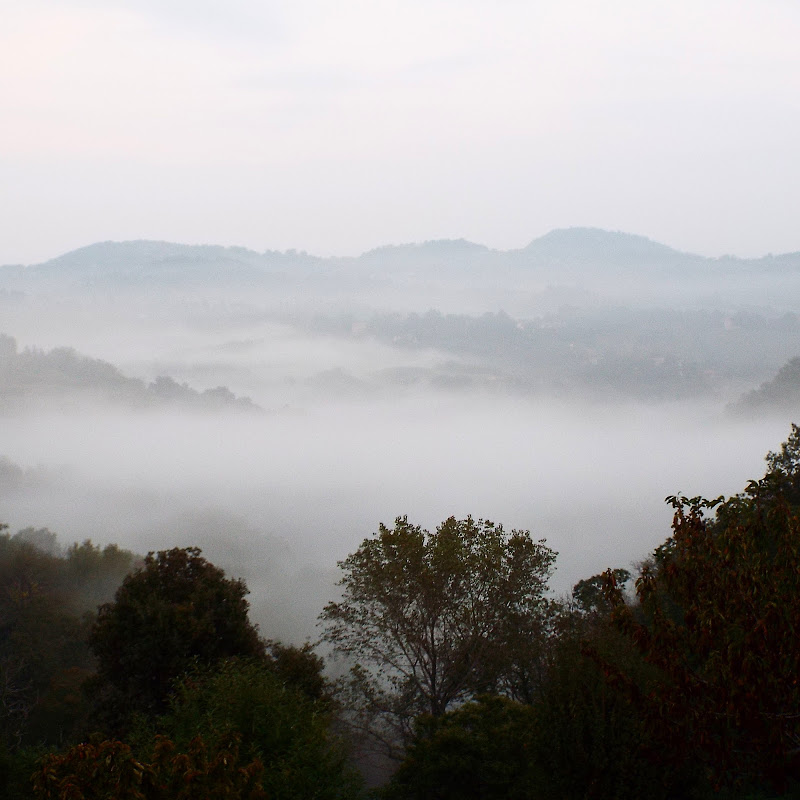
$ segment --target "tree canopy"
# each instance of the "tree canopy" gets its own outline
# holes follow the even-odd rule
[[[247,659],[228,659],[214,666],[192,670],[176,682],[167,713],[157,720],[156,727],[182,750],[190,748],[193,739],[198,736],[212,749],[220,747],[233,736],[239,741],[242,755],[247,761],[256,760],[262,765],[260,781],[268,797],[278,797],[284,800],[345,800],[356,795],[359,784],[356,773],[349,764],[343,742],[331,731],[332,713],[328,703],[308,697],[303,685],[291,682],[273,668],[273,664]]]
[[[238,737],[233,736],[210,748],[200,737],[195,737],[183,752],[178,751],[174,743],[165,737],[158,737],[151,760],[145,761],[138,759],[129,745],[119,740],[101,740],[78,744],[63,754],[52,753],[45,757],[33,777],[33,796],[38,800],[153,800],[193,800],[209,798],[226,798],[230,800],[266,800],[269,796],[262,788],[263,766],[257,758],[247,763],[241,756]]]
[[[531,707],[502,697],[483,695],[439,717],[423,716],[417,722],[414,739],[408,748],[405,759],[381,795],[386,800],[529,800],[535,796],[536,765],[531,757],[537,715]]]
[[[164,712],[172,682],[194,664],[211,664],[230,656],[263,657],[264,645],[255,626],[248,620],[247,588],[243,581],[225,577],[224,571],[201,557],[199,548],[177,548],[148,554],[143,565],[124,580],[111,603],[101,606],[89,641],[98,661],[99,686],[110,693],[108,708],[116,707],[127,715],[136,711],[148,714]]]
[[[703,764],[714,786],[765,785],[779,791],[800,780],[800,642],[797,632],[800,604],[800,519],[780,489],[794,489],[789,474],[798,432],[797,427],[781,455],[768,454],[769,471],[762,481],[752,482],[747,491],[728,500],[674,497],[667,498],[675,508],[672,536],[656,551],[653,561],[645,565],[636,583],[637,605],[627,604],[609,579],[608,587],[616,624],[636,645],[648,663],[657,668],[660,678],[645,696],[633,688],[661,757],[679,764],[690,760]],[[707,517],[710,509],[716,509],[715,518]]]
[[[381,524],[377,535],[364,540],[360,547],[339,565],[342,570],[342,600],[327,604],[320,617],[325,627],[323,639],[355,662],[348,685],[351,699],[363,713],[362,722],[387,745],[410,738],[412,719],[422,712],[439,717],[454,704],[485,690],[513,683],[519,674],[518,651],[512,652],[512,643],[541,641],[550,605],[544,596],[556,554],[541,541],[534,541],[528,531],[506,532],[501,525],[482,520],[448,518],[431,533],[400,516],[392,529]]]
[[[638,569],[634,595],[623,591],[631,573],[619,568],[578,581],[569,598],[551,599],[547,590],[556,555],[543,541],[485,520],[447,518],[432,533],[401,517],[368,538],[341,563],[341,596],[322,611],[323,638],[351,669],[332,683],[311,643],[300,647],[262,640],[248,618],[247,587],[202,558],[197,547],[150,553],[99,612],[96,624],[86,610],[135,559],[114,546],[100,550],[88,542],[64,550],[49,530],[28,528],[13,537],[0,532],[0,795],[11,798],[31,796],[28,776],[37,768],[33,792],[40,798],[110,797],[152,798],[208,796],[350,799],[360,792],[340,733],[367,756],[376,744],[403,761],[380,795],[389,798],[509,797],[617,800],[627,797],[682,799],[796,797],[800,788],[800,464],[800,428],[794,425],[787,443],[767,456],[767,474],[731,498],[667,497],[674,510],[672,533]],[[88,704],[79,687],[87,679],[104,734],[86,740]],[[35,765],[44,748],[61,748]],[[98,673],[86,646],[89,631]]]

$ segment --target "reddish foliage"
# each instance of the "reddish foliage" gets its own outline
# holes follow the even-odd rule
[[[705,519],[704,511],[720,502],[668,497],[675,507],[672,538],[656,551],[656,562],[645,567],[636,583],[639,606],[627,605],[610,580],[607,588],[614,605],[613,620],[635,643],[648,662],[658,668],[661,678],[639,702],[663,757],[678,760],[701,758],[716,786],[751,782],[765,783],[779,789],[800,776],[800,630],[800,519],[781,497],[772,494],[764,504],[755,483],[749,495],[735,497],[719,509],[716,520]]]
[[[259,779],[264,768],[257,759],[245,764],[241,763],[238,741],[234,737],[210,752],[200,737],[193,740],[188,753],[176,753],[175,744],[163,737],[158,737],[150,763],[138,761],[127,744],[113,739],[77,745],[63,755],[49,755],[34,778],[34,797],[40,800],[206,800],[267,800]]]

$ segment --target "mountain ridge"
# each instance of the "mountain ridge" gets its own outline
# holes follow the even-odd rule
[[[497,250],[462,239],[443,239],[379,247],[355,256],[320,257],[293,250],[259,252],[242,247],[204,244],[184,244],[155,240],[106,241],[93,243],[38,264],[0,266],[0,293],[40,293],[133,292],[141,294],[156,291],[199,293],[213,292],[280,297],[328,297],[335,301],[355,294],[400,291],[415,293],[432,289],[452,298],[454,292],[467,292],[529,291],[555,285],[578,286],[619,296],[631,296],[632,288],[649,282],[650,303],[678,290],[686,303],[710,288],[710,282],[728,281],[738,293],[733,302],[743,303],[768,275],[774,299],[797,294],[800,275],[800,252],[766,256],[759,259],[711,258],[681,251],[639,235],[594,228],[578,227],[553,230],[518,249]]]
[[[520,248],[498,249],[463,238],[452,239],[448,238],[380,245],[353,256],[336,256],[324,257],[290,249],[285,251],[271,250],[259,251],[237,245],[193,244],[151,239],[105,240],[91,243],[58,255],[44,261],[23,265],[19,263],[0,265],[0,269],[22,266],[26,268],[68,263],[76,258],[102,253],[105,259],[120,253],[136,251],[141,255],[156,254],[162,257],[166,252],[175,255],[213,256],[245,260],[282,257],[290,259],[310,259],[318,261],[353,261],[395,251],[412,252],[448,251],[473,252],[502,255],[584,245],[612,251],[626,246],[630,249],[682,256],[705,261],[727,260],[744,261],[758,261],[800,255],[800,251],[766,255],[756,258],[742,258],[725,254],[718,257],[707,257],[686,251],[682,251],[642,235],[594,227],[575,226],[564,228],[557,228],[531,240],[528,244]]]
[[[656,254],[662,257],[686,258],[699,262],[733,261],[746,262],[776,261],[800,257],[800,250],[751,258],[745,258],[726,254],[715,258],[677,249],[642,235],[593,227],[575,226],[553,229],[520,248],[497,249],[463,238],[447,238],[379,245],[354,256],[318,256],[294,249],[257,251],[243,246],[208,244],[192,244],[150,239],[106,240],[91,243],[37,263],[0,265],[0,269],[36,268],[67,265],[100,257],[107,263],[121,260],[133,254],[164,260],[170,258],[191,256],[197,260],[220,259],[243,263],[251,263],[277,259],[289,261],[350,262],[396,253],[421,254],[477,254],[499,256],[521,254],[557,254],[559,250],[573,253],[579,248],[591,250],[598,254],[615,256]]]

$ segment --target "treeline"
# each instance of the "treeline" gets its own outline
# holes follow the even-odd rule
[[[760,387],[749,392],[742,396],[736,403],[731,405],[730,410],[739,415],[744,416],[771,411],[783,413],[794,413],[800,404],[800,357],[794,357],[785,364],[771,380],[762,383]]]
[[[311,331],[349,337],[369,337],[405,349],[433,349],[453,354],[463,361],[456,366],[446,364],[410,375],[408,379],[444,386],[481,388],[496,387],[527,393],[570,392],[577,396],[663,400],[721,396],[772,377],[779,367],[800,352],[800,323],[795,313],[781,314],[695,310],[571,307],[566,303],[556,312],[524,320],[501,312],[478,315],[446,314],[433,310],[423,313],[373,315],[369,318],[316,316],[305,323]]]
[[[398,800],[421,798],[756,798],[797,797],[800,783],[800,430],[796,425],[779,452],[768,453],[766,475],[732,498],[667,497],[675,511],[672,533],[640,567],[635,579],[620,567],[579,581],[568,598],[554,598],[547,585],[558,555],[526,530],[508,531],[492,521],[450,518],[430,532],[402,518],[380,529],[341,563],[340,597],[321,610],[322,641],[339,660],[339,679],[326,678],[323,660],[309,644],[298,648],[264,640],[248,618],[247,589],[189,548],[152,553],[142,559],[112,546],[100,549],[87,542],[61,551],[50,531],[29,529],[0,537],[0,795],[11,798],[355,798],[365,794],[352,763],[373,756],[394,767],[374,796]]]
[[[334,705],[321,660],[308,645],[300,648],[263,640],[249,619],[244,582],[227,578],[195,548],[175,549],[140,557],[111,545],[101,549],[88,542],[61,551],[49,530],[27,530],[0,536],[0,784],[0,796],[7,798],[196,798],[240,797],[355,798],[359,781],[331,727]]]
[[[118,368],[108,362],[83,356],[71,348],[56,348],[49,351],[27,348],[20,351],[13,337],[0,333],[0,413],[30,409],[30,407],[57,401],[60,409],[70,404],[80,411],[88,404],[100,402],[120,407],[142,409],[178,407],[183,410],[209,411],[227,409],[255,412],[262,410],[247,397],[237,397],[227,387],[221,386],[200,392],[167,376],[160,376],[151,382],[125,376]]]

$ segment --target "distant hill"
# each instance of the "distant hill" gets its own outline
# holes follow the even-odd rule
[[[364,253],[355,260],[359,262],[393,264],[426,263],[448,261],[455,259],[470,261],[496,255],[498,251],[493,251],[484,245],[476,244],[464,239],[452,240],[446,239],[428,241],[421,243],[414,243],[382,246]]]
[[[732,412],[742,415],[765,412],[774,412],[792,414],[794,419],[800,411],[800,357],[794,357],[782,366],[774,378],[764,383],[758,388],[743,395],[740,399],[729,407]]]
[[[299,261],[306,265],[318,261],[311,256],[289,253],[268,252],[260,254],[245,248],[202,245],[185,245],[166,242],[137,240],[125,242],[101,242],[75,250],[41,264],[28,267],[23,274],[15,270],[16,279],[23,277],[35,282],[51,281],[90,286],[125,285],[172,285],[203,284],[219,282],[239,284],[261,283],[268,273],[278,273],[297,267]]]
[[[16,340],[12,337],[0,334],[0,413],[14,412],[44,405],[56,405],[60,408],[80,409],[86,405],[98,402],[115,406],[143,409],[157,409],[172,408],[201,411],[236,410],[253,412],[262,410],[248,398],[236,396],[225,386],[199,392],[164,375],[150,383],[123,375],[115,366],[107,362],[82,356],[70,348],[59,348],[46,352],[34,349],[18,350]]]
[[[537,262],[567,264],[574,266],[590,267],[599,264],[612,264],[629,267],[665,266],[697,266],[709,260],[704,257],[679,251],[641,236],[618,232],[610,232],[602,229],[577,227],[565,229],[558,229],[532,241],[522,252]]]
[[[389,290],[417,292],[426,286],[443,291],[450,289],[528,291],[557,285],[599,290],[627,301],[639,297],[651,304],[672,296],[679,305],[714,296],[717,289],[731,292],[728,305],[752,302],[754,290],[762,304],[779,302],[786,297],[800,298],[800,252],[754,259],[723,258],[713,259],[679,251],[639,235],[578,227],[551,231],[520,249],[499,251],[463,239],[383,246],[356,257],[321,258],[297,251],[259,253],[245,248],[149,241],[103,242],[84,247],[40,264],[28,266],[10,265],[0,268],[0,300],[19,292],[31,294],[150,292],[165,290],[186,293],[202,291],[239,293],[248,296],[302,298],[313,296],[343,298],[366,292],[374,294]]]

